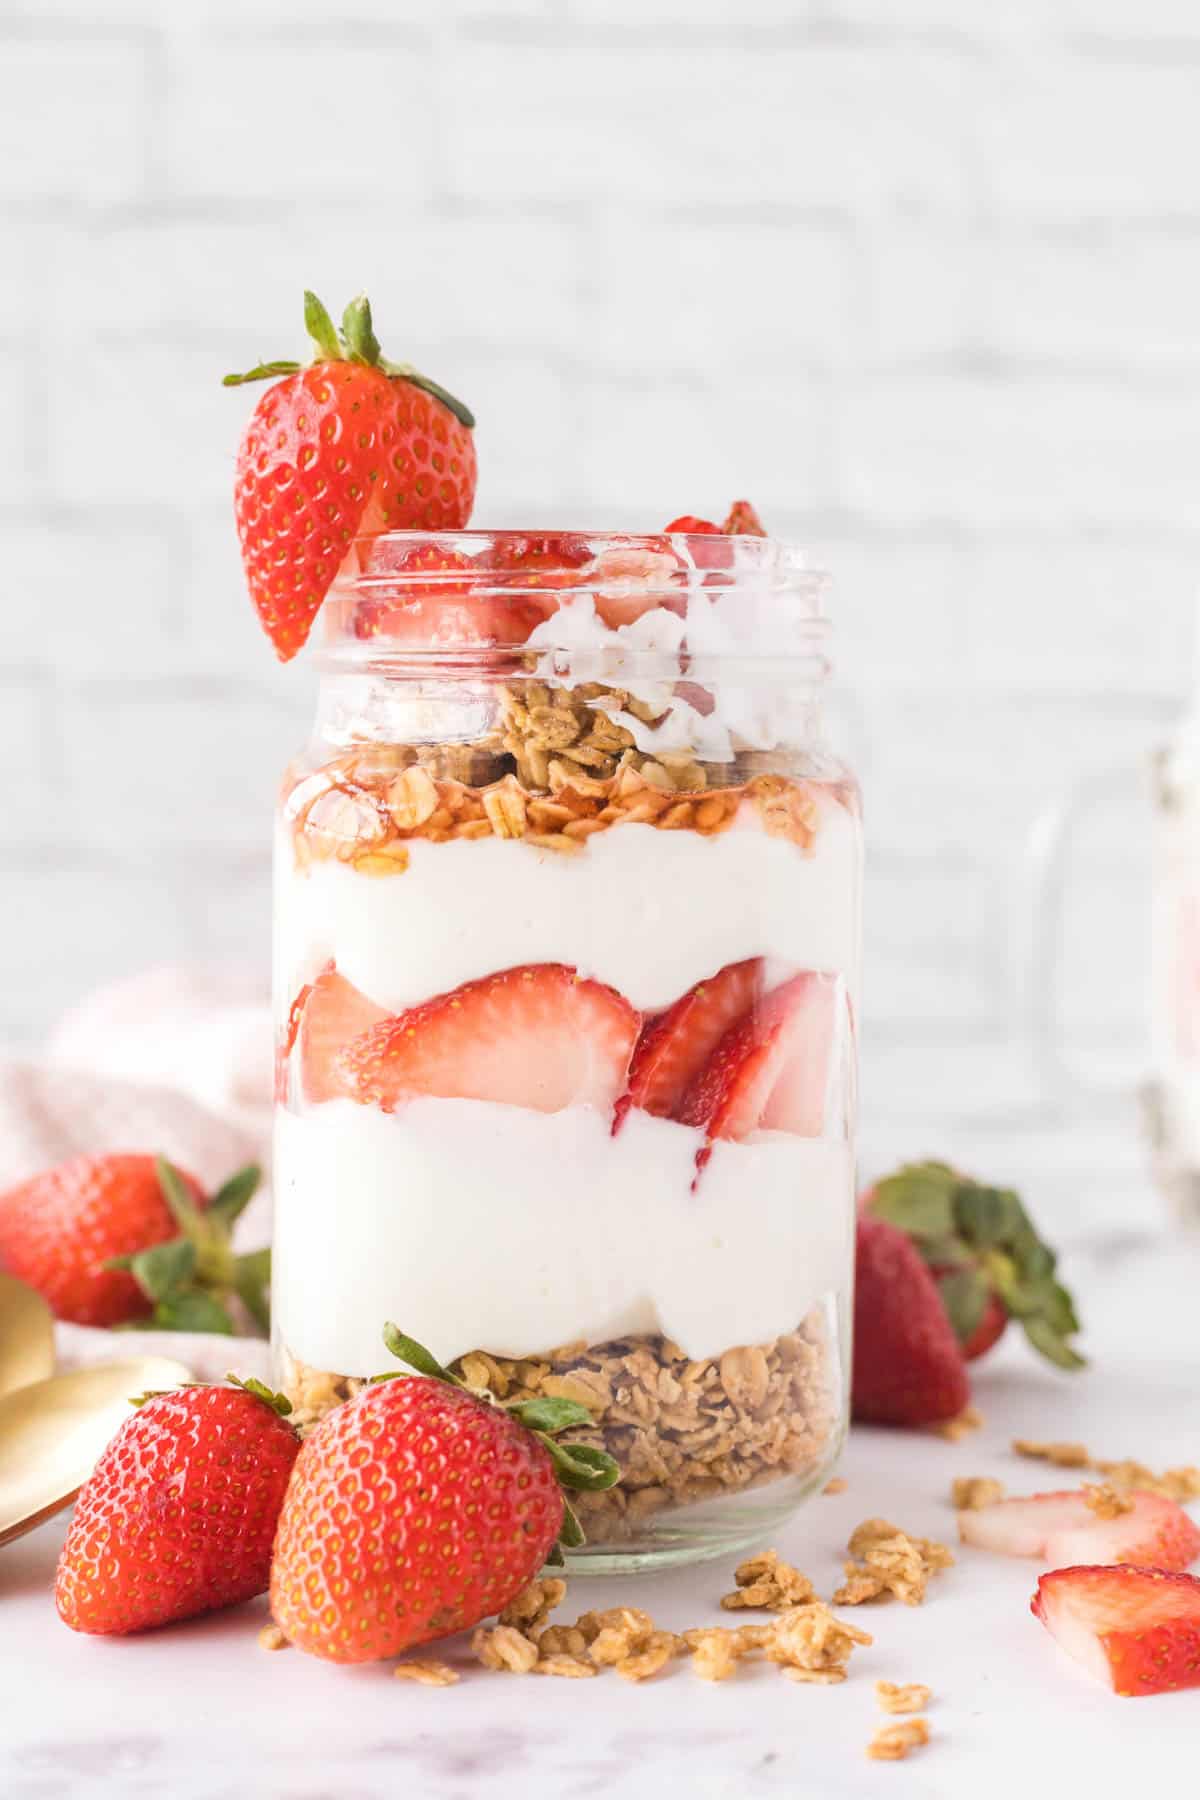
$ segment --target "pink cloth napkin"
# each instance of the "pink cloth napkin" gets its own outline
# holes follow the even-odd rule
[[[165,967],[107,986],[89,997],[58,1025],[43,1056],[0,1059],[0,1190],[77,1153],[124,1150],[161,1152],[213,1187],[251,1160],[264,1165],[264,1185],[237,1225],[237,1247],[249,1250],[270,1240],[269,1150],[273,1060],[270,1006],[264,984],[228,969]],[[218,1378],[232,1367],[242,1374],[268,1375],[269,1349],[259,1340],[176,1333],[139,1333],[134,1341],[106,1331],[60,1324],[57,1329],[60,1366],[111,1359],[123,1350],[174,1356],[202,1378]]]

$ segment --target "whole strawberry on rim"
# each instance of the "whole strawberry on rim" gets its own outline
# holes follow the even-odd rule
[[[312,362],[272,361],[224,378],[226,386],[278,378],[260,399],[242,437],[237,459],[235,510],[248,586],[261,622],[282,661],[289,661],[304,645],[323,600],[356,538],[399,529],[456,530],[467,525],[474,499],[477,472],[471,411],[459,400],[406,363],[396,363],[382,356],[366,295],[359,295],[345,308],[340,333],[316,295],[305,292],[305,326],[315,349]]]
[[[281,1512],[272,1563],[270,1592],[273,1617],[292,1643],[328,1661],[354,1663],[384,1658],[471,1626],[503,1609],[548,1561],[561,1561],[560,1547],[578,1547],[584,1536],[563,1489],[608,1489],[620,1476],[610,1455],[586,1443],[556,1443],[554,1433],[591,1425],[591,1414],[577,1402],[548,1397],[506,1404],[468,1386],[439,1364],[428,1351],[390,1324],[384,1328],[384,1344],[416,1374],[399,1371],[375,1377],[358,1395],[325,1416],[305,1440],[295,1465]]]

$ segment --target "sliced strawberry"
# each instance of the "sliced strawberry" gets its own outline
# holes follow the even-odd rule
[[[1081,1562],[1094,1564],[1134,1562],[1172,1570],[1184,1570],[1200,1557],[1200,1530],[1176,1501],[1143,1491],[1129,1494],[1130,1509],[1106,1518],[1089,1505],[1086,1490],[1049,1493],[1001,1501],[958,1515],[961,1540],[975,1547],[1013,1556],[1037,1556],[1054,1569]]]
[[[406,1099],[419,1095],[484,1100],[552,1113],[578,1103],[609,1109],[623,1089],[641,1017],[618,992],[559,963],[514,968],[467,984],[375,1026],[336,1058],[337,1074],[354,1098],[390,1111]]]
[[[714,522],[692,515],[680,515],[671,521],[665,528],[666,534],[678,534],[697,535],[718,534],[722,533],[722,527]]]
[[[596,613],[611,628],[631,624],[655,607],[683,613],[687,594],[680,584],[684,565],[664,540],[658,549],[644,544],[615,545],[603,551],[584,572],[587,585],[593,588]]]
[[[762,958],[753,958],[723,968],[714,976],[696,985],[664,1012],[645,1024],[631,1062],[627,1093],[622,1102],[622,1112],[633,1106],[661,1117],[673,1118],[685,1093],[726,1032],[762,996],[764,964]]]
[[[388,1016],[385,1010],[372,1002],[339,973],[331,961],[315,982],[298,994],[290,1016],[298,1021],[295,1028],[288,1024],[299,1046],[300,1087],[304,1099],[313,1104],[345,1096],[349,1091],[337,1068],[338,1053]]]
[[[1119,1565],[1111,1567],[1077,1566],[1042,1574],[1030,1608],[1068,1655],[1082,1664],[1096,1679],[1119,1694],[1137,1696],[1200,1686],[1200,1580],[1183,1573]]]
[[[438,544],[414,545],[383,540],[371,547],[364,573],[378,584],[357,605],[354,624],[356,636],[414,647],[449,649],[524,643],[532,629],[553,611],[557,602],[520,592],[508,597],[490,584],[488,571],[463,553]],[[395,585],[383,578],[395,576]]]
[[[741,1140],[758,1128],[786,1131],[801,1136],[819,1136],[823,1128],[840,992],[840,978],[822,973],[803,972],[777,988],[728,1029],[684,1096],[677,1115],[683,1123],[704,1128],[709,1138]]]

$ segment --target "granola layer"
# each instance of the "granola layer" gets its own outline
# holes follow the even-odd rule
[[[594,1427],[563,1435],[607,1449],[622,1467],[621,1483],[607,1492],[574,1494],[573,1503],[594,1549],[653,1537],[653,1517],[675,1508],[717,1500],[786,1476],[816,1476],[836,1449],[839,1403],[834,1360],[823,1312],[817,1308],[796,1331],[762,1345],[732,1348],[718,1358],[690,1359],[678,1345],[660,1336],[631,1336],[596,1345],[568,1344],[542,1356],[515,1360],[473,1350],[450,1365],[468,1383],[507,1401],[543,1395],[574,1399],[594,1412]],[[363,1379],[319,1371],[286,1356],[281,1385],[293,1403],[295,1421],[303,1430],[362,1388]]]

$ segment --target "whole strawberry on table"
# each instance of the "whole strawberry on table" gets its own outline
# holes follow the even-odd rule
[[[1085,1366],[1071,1340],[1080,1329],[1072,1297],[1058,1279],[1056,1253],[1042,1241],[1016,1192],[976,1181],[943,1163],[931,1161],[905,1166],[863,1193],[857,1229],[853,1394],[853,1415],[862,1421],[917,1426],[939,1422],[963,1411],[970,1393],[966,1364],[983,1356],[1000,1340],[1011,1318],[1019,1322],[1032,1346],[1055,1366],[1070,1372]]]
[[[110,1444],[80,1495],[59,1562],[55,1596],[62,1619],[76,1631],[121,1636],[238,1603],[269,1589],[274,1617],[292,1643],[328,1661],[353,1662],[382,1658],[471,1626],[504,1608],[547,1563],[584,1540],[564,1489],[607,1489],[620,1477],[610,1455],[585,1443],[557,1442],[557,1433],[590,1425],[592,1415],[577,1402],[549,1397],[503,1404],[452,1376],[420,1345],[388,1324],[384,1343],[416,1373],[386,1372],[318,1423],[303,1444],[286,1417],[290,1403],[253,1380],[146,1396]]]

